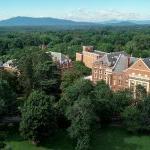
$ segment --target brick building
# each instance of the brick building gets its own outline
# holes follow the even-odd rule
[[[107,53],[99,51],[93,49],[93,46],[83,46],[83,50],[82,53],[76,53],[76,61],[80,61],[84,63],[87,67],[92,69],[93,63],[98,60],[102,57],[105,56],[103,55]]]
[[[115,52],[113,53],[109,53],[105,54],[102,58],[93,63],[92,72],[92,80],[95,84],[97,81],[104,80],[105,80],[108,85],[115,91],[119,90],[126,87],[127,84],[125,79],[126,77],[126,75],[122,72],[129,67],[130,63],[131,63],[129,58],[130,58],[126,53],[122,52]]]
[[[78,61],[82,61],[87,67],[92,68],[92,79],[93,83],[97,83],[98,81],[103,80],[108,84],[113,91],[116,91],[124,89],[129,89],[135,93],[137,85],[141,85],[145,88],[147,92],[150,92],[150,58],[138,58],[132,57],[124,52],[115,52],[111,53],[99,52],[95,50],[94,51],[92,46],[83,46],[83,52],[81,53],[77,53],[76,56],[76,60]]]
[[[135,63],[128,68],[129,69],[124,70],[124,75],[125,73],[128,78],[128,88],[130,88],[134,93],[136,89],[137,84],[138,85],[142,85],[145,88],[147,92],[150,92],[150,58],[145,58],[143,59],[139,58]]]
[[[145,58],[143,59],[139,58],[139,59],[131,57],[124,53],[116,52],[118,53],[113,53],[107,54],[102,58],[94,63],[93,62],[92,75],[92,80],[95,84],[98,81],[103,80],[107,81],[106,82],[110,87],[113,91],[116,91],[124,89],[129,89],[134,93],[135,93],[137,85],[141,85],[145,88],[147,92],[150,92],[150,58]],[[107,62],[106,59],[110,61]]]

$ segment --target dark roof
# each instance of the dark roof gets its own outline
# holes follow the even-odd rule
[[[150,67],[150,57],[146,58],[143,59],[144,63],[148,66],[149,69]]]
[[[120,55],[122,55],[129,56],[123,51],[119,52],[106,53],[102,58],[101,58],[95,62],[93,63],[96,64],[105,63],[106,64],[110,67],[113,67],[116,63]]]
[[[124,54],[126,56],[128,55],[124,52],[122,51],[120,52],[115,52],[107,54],[108,61],[109,61],[111,65],[115,65],[116,62],[121,54]]]

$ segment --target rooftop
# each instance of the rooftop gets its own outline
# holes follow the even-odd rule
[[[150,68],[150,57],[146,58],[143,58],[144,63],[148,66],[149,70]]]

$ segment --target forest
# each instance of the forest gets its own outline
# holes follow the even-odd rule
[[[82,79],[84,76],[88,75],[92,72],[80,62],[75,62],[75,53],[81,51],[83,45],[90,45],[94,46],[94,49],[107,52],[124,51],[133,56],[145,58],[146,57],[150,57],[150,27],[145,26],[129,27],[106,27],[88,28],[83,30],[79,29],[66,30],[49,30],[39,29],[35,31],[31,29],[29,30],[18,31],[15,29],[6,32],[4,29],[0,28],[0,61],[3,62],[12,59],[16,60],[16,63],[19,73],[7,71],[2,69],[0,71],[0,148],[13,149],[5,142],[8,132],[13,129],[25,139],[31,141],[34,145],[39,146],[47,137],[51,138],[61,130],[66,130],[74,145],[74,149],[79,150],[92,150],[91,144],[92,136],[98,129],[117,121],[129,132],[134,133],[150,133],[150,97],[142,86],[138,86],[136,89],[136,99],[134,98],[132,93],[127,89],[122,91],[113,92],[105,82],[101,81],[94,85],[91,81]],[[47,51],[52,51],[61,52],[69,56],[73,61],[73,68],[62,73],[55,63],[53,62],[51,57],[46,54]],[[20,119],[15,122],[3,122],[8,117],[16,117]]]

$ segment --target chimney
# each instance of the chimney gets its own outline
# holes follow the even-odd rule
[[[130,65],[130,61],[131,57],[129,55],[128,57],[128,68]]]
[[[93,46],[83,46],[83,51],[92,52],[93,52]]]

